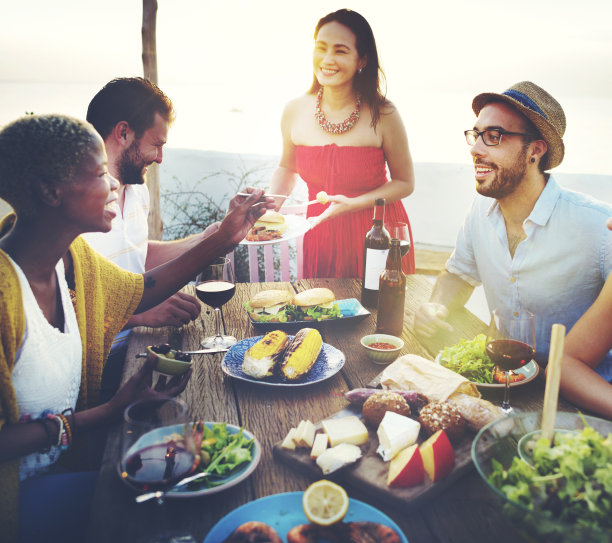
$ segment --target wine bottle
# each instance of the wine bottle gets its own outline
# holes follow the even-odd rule
[[[386,266],[379,279],[378,311],[376,332],[400,337],[403,329],[406,277],[402,270],[402,264],[401,245],[399,239],[391,239],[391,247],[386,262]]]
[[[388,253],[390,238],[388,231],[384,228],[384,222],[385,198],[375,199],[375,203],[372,227],[366,235],[364,243],[361,302],[364,306],[372,308],[377,306],[378,300],[379,279],[382,272],[385,268]]]

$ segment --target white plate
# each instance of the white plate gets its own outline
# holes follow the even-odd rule
[[[245,352],[264,336],[257,336],[244,339],[232,346],[224,356],[222,363],[222,371],[232,377],[245,381],[271,386],[290,387],[310,385],[327,379],[338,373],[345,363],[345,355],[341,351],[330,345],[323,343],[320,353],[311,369],[302,377],[294,381],[287,380],[276,375],[267,378],[257,379],[244,373],[242,369]],[[290,341],[294,336],[288,335]]]
[[[310,224],[304,216],[296,215],[284,215],[287,226],[287,229],[279,239],[264,241],[248,241],[245,239],[239,243],[242,245],[263,245],[274,244],[293,239],[303,235],[310,229]]]
[[[533,360],[522,367],[514,371],[514,373],[526,375],[524,380],[511,382],[509,387],[514,387],[524,385],[535,379],[539,372],[540,368],[536,361]],[[506,385],[495,382],[493,383],[483,383],[474,381],[470,381],[480,388],[498,388],[503,389]],[[441,353],[438,353],[435,359],[435,363],[441,364]]]
[[[253,434],[243,429],[243,435],[248,439],[255,439],[251,449],[251,458],[250,462],[240,465],[233,473],[223,480],[223,484],[209,488],[204,487],[197,490],[189,490],[188,485],[165,494],[164,498],[188,498],[212,494],[223,491],[236,485],[251,475],[257,466],[261,458],[261,446]],[[142,436],[131,448],[137,450],[153,444],[162,442],[164,437],[173,433],[184,434],[184,424],[177,424],[156,429]],[[142,489],[132,484],[121,476],[121,469],[118,463],[117,467],[121,480],[131,488],[143,493]],[[228,424],[225,426],[230,434],[237,434],[240,428],[234,425]],[[210,422],[205,422],[204,425],[210,428],[214,425],[220,423]],[[192,485],[198,485],[195,481]]]
[[[302,503],[303,492],[291,492],[271,495],[249,502],[230,512],[217,523],[207,535],[203,543],[217,543],[222,542],[239,526],[250,521],[261,521],[272,527],[285,542],[288,532],[295,526],[309,522],[304,513]],[[348,512],[343,522],[361,522],[365,521],[374,522],[393,528],[397,533],[402,543],[408,543],[407,539],[397,524],[385,514],[377,509],[361,501],[350,498]]]

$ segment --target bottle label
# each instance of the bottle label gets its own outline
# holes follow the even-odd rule
[[[367,248],[366,253],[366,266],[364,278],[364,287],[371,290],[379,290],[379,281],[381,273],[385,270],[387,257],[389,250],[373,249]]]

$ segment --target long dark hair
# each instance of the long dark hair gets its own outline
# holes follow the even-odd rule
[[[341,9],[327,15],[319,20],[315,28],[314,39],[316,40],[321,27],[328,23],[335,21],[350,29],[356,37],[357,52],[360,58],[367,57],[367,63],[361,73],[357,72],[353,79],[353,89],[370,107],[372,114],[372,127],[375,128],[380,116],[380,110],[387,102],[385,95],[381,90],[381,81],[386,86],[385,74],[380,66],[375,39],[371,27],[365,18],[357,12],[347,9]],[[315,74],[309,93],[314,94],[318,92],[320,85]]]

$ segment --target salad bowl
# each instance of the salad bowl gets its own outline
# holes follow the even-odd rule
[[[528,540],[546,543],[612,543],[611,485],[605,481],[612,475],[612,422],[578,413],[558,412],[555,421],[555,447],[551,449],[542,444],[551,453],[534,460],[533,465],[521,459],[518,450],[518,444],[522,437],[541,428],[541,412],[522,412],[497,420],[481,429],[472,443],[472,459],[496,506]],[[548,459],[556,454],[563,459],[563,475],[555,470]],[[604,467],[598,472],[589,467],[594,458],[599,458]],[[603,438],[586,439],[587,433],[595,431]],[[577,441],[562,441],[567,437]]]

